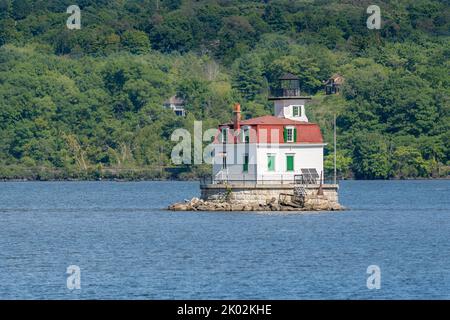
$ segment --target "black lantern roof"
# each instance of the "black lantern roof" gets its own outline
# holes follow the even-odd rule
[[[292,73],[285,73],[278,78],[278,82],[275,86],[270,88],[270,93],[269,100],[292,99],[310,99],[310,97],[305,97],[301,96],[300,87],[300,78]]]

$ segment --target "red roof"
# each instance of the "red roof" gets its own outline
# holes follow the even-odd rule
[[[317,124],[310,124],[308,125],[302,125],[300,126],[298,135],[297,142],[304,143],[323,143],[323,138],[321,133],[320,128]]]
[[[308,122],[298,121],[290,119],[268,115],[245,120],[239,122],[241,126],[246,126],[246,125],[254,127],[254,129],[258,130],[262,129],[269,130],[279,130],[279,141],[273,141],[276,142],[283,143],[283,127],[288,125],[297,127],[297,139],[296,143],[323,143],[323,138],[321,133],[320,128],[317,124]],[[234,124],[230,123],[231,124],[222,124],[232,128]],[[269,144],[271,139],[271,138],[269,133],[267,139]]]
[[[258,125],[262,124],[275,125],[288,125],[311,124],[307,122],[293,120],[285,118],[275,117],[277,116],[265,115],[267,116],[263,116],[249,119],[241,121],[240,122],[241,125]]]

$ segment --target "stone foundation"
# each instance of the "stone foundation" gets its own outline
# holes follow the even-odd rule
[[[294,184],[242,185],[236,184],[227,186],[223,184],[209,184],[201,186],[201,199],[207,201],[213,201],[235,203],[254,205],[265,204],[272,201],[275,197],[277,204],[281,198],[285,198],[285,194],[293,194]],[[328,201],[338,203],[338,185],[332,184],[324,184],[322,186],[323,194]],[[319,185],[309,185],[305,188],[308,196],[313,196],[317,195],[319,189]]]
[[[202,199],[194,198],[183,203],[176,203],[168,207],[169,210],[178,211],[332,211],[345,209],[338,202],[338,185],[322,185],[323,195],[318,195],[319,185],[310,185],[305,187],[306,195],[300,200],[293,197],[294,191],[294,185],[253,185],[249,186],[243,185],[229,185],[212,184],[201,186],[201,195]]]

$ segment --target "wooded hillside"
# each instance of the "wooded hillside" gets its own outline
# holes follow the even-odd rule
[[[176,171],[170,161],[171,134],[176,127],[192,128],[194,120],[203,120],[203,130],[230,119],[232,103],[240,102],[246,118],[272,113],[272,104],[267,101],[268,88],[282,73],[289,72],[299,76],[303,93],[313,95],[313,103],[306,109],[310,120],[320,123],[327,143],[326,168],[332,169],[332,114],[337,113],[338,135],[338,171],[341,176],[369,179],[411,177],[441,177],[449,175],[450,109],[449,99],[450,87],[450,6],[448,1],[420,0],[376,1],[381,10],[382,25],[380,30],[368,30],[366,9],[373,1],[297,0],[259,1],[223,0],[139,0],[133,1],[111,0],[0,0],[0,178],[27,178],[38,179],[119,177],[132,178],[166,178]],[[161,105],[174,94],[186,100],[187,117],[178,117]],[[337,72],[346,79],[339,95],[325,95],[323,82]],[[66,8],[75,2],[81,9],[81,30],[68,30]],[[208,172],[209,166],[193,166],[177,176],[185,178]]]

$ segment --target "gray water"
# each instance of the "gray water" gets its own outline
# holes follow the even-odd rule
[[[300,214],[264,213],[170,212],[163,210],[170,203],[199,195],[199,185],[194,182],[54,182],[0,183],[0,299],[385,299],[389,298],[450,299],[450,181],[343,181],[340,192],[341,203],[351,210],[342,212],[304,213]],[[369,290],[366,286],[368,265],[378,265],[381,271],[381,288]],[[70,264],[80,267],[81,289],[68,290],[66,269]]]

